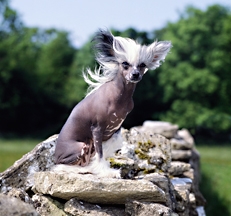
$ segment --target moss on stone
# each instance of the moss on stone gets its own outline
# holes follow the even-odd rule
[[[109,158],[110,166],[113,168],[120,168],[124,165],[120,163],[114,160],[116,159],[112,158]]]
[[[138,147],[143,151],[148,152],[150,148],[151,148],[155,147],[155,143],[154,145],[151,140],[146,141],[148,142],[138,142]]]
[[[144,152],[140,149],[138,148],[135,149],[135,154],[138,155],[139,158],[143,160],[146,160],[144,159],[148,160],[149,158],[149,156]]]

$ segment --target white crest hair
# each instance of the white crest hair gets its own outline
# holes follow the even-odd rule
[[[161,61],[164,61],[165,58],[171,47],[172,47],[171,42],[167,41],[162,41],[158,42],[156,41],[149,45],[141,45],[135,41],[129,38],[117,37],[113,36],[109,31],[100,30],[96,35],[94,39],[95,43],[96,59],[100,66],[99,68],[94,70],[93,72],[89,69],[85,72],[83,72],[84,81],[89,84],[87,96],[92,93],[105,83],[113,80],[116,75],[119,71],[119,64],[125,61],[134,66],[144,63],[148,69],[155,69],[161,65]]]

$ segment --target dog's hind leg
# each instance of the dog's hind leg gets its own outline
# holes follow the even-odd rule
[[[81,152],[80,162],[79,160],[77,164],[78,165],[79,165],[83,167],[84,166],[88,165],[90,162],[90,158],[94,156],[95,154],[95,148],[93,143],[91,140],[90,144],[85,144],[82,149]]]
[[[81,152],[83,148],[86,144],[82,142],[78,142],[73,140],[63,141],[58,139],[57,142],[55,152],[55,163],[58,164],[77,164],[79,160],[80,162]]]

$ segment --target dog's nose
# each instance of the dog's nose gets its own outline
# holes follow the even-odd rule
[[[140,74],[138,70],[134,70],[133,72],[132,70],[132,76],[134,79],[138,79]]]

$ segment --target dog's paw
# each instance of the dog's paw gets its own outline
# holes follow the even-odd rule
[[[115,178],[120,179],[121,177],[121,175],[120,170],[112,169],[113,168],[109,168],[105,169],[95,174],[99,177],[108,178]]]

